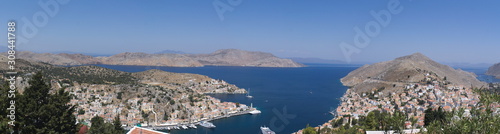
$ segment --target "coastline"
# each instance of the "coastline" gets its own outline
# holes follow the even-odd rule
[[[147,126],[141,126],[142,128],[146,128],[154,130],[162,130],[160,131],[169,130],[174,130],[175,127],[181,128],[177,130],[187,130],[180,127],[185,126],[196,125],[200,125],[201,122],[205,121],[207,122],[221,119],[226,118],[237,116],[245,114],[251,114],[250,112],[254,110],[258,110],[255,108],[251,108],[247,110],[234,113],[231,113],[227,115],[218,116],[208,119],[198,119],[198,120],[191,123],[187,123],[169,124],[163,124]],[[131,130],[134,126],[131,126],[123,128],[127,131]],[[188,129],[192,129],[192,128],[188,128]],[[194,128],[194,129],[198,129],[196,128]]]

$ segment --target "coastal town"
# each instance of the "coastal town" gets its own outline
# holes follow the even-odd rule
[[[437,75],[428,73],[422,82],[402,85],[399,91],[387,93],[382,92],[384,89],[374,89],[369,92],[357,93],[349,89],[346,92],[340,99],[341,103],[336,109],[337,110],[331,112],[335,117],[335,118],[319,126],[321,128],[334,128],[330,122],[334,122],[341,119],[345,124],[350,118],[354,119],[358,119],[362,116],[365,117],[372,111],[377,110],[381,112],[386,112],[392,115],[396,110],[407,114],[409,118],[412,118],[416,120],[415,125],[409,120],[405,121],[404,125],[406,129],[416,128],[420,128],[424,126],[424,119],[425,115],[424,111],[429,108],[435,110],[441,107],[444,111],[449,112],[464,109],[464,116],[469,116],[471,115],[470,111],[474,108],[479,107],[484,111],[486,106],[482,105],[478,105],[480,98],[479,94],[475,93],[474,89],[468,88],[462,85],[454,85],[444,80],[439,79]],[[496,115],[500,114],[500,104],[497,102],[493,102],[488,107],[492,109],[492,114]],[[296,133],[298,133],[298,134],[302,133],[302,129]]]
[[[97,84],[80,84],[75,82],[70,85],[66,83],[62,84],[56,83],[52,85],[66,86],[66,91],[75,96],[70,103],[78,106],[75,114],[79,122],[84,122],[90,125],[90,119],[95,116],[101,116],[105,121],[110,122],[118,115],[124,128],[129,129],[137,125],[145,127],[153,127],[166,129],[187,128],[186,126],[195,127],[194,125],[202,122],[246,113],[250,113],[256,109],[246,105],[233,102],[224,102],[205,94],[210,93],[222,93],[241,94],[246,93],[245,89],[238,88],[224,81],[212,79],[208,81],[197,82],[193,79],[182,84],[173,83],[162,85],[141,84],[137,85],[119,85]],[[134,91],[125,95],[125,90]],[[174,89],[168,89],[164,87],[177,87]]]

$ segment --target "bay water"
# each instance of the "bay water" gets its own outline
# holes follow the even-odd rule
[[[341,65],[309,64],[309,67],[297,68],[278,68],[256,67],[239,67],[217,66],[193,67],[168,67],[146,66],[103,65],[97,65],[99,66],[127,72],[139,72],[151,69],[157,69],[170,72],[183,73],[190,73],[206,75],[212,78],[224,80],[241,88],[250,89],[250,94],[254,98],[248,98],[243,94],[213,94],[212,96],[223,101],[237,102],[248,105],[252,105],[263,112],[260,114],[252,115],[248,114],[230,117],[212,121],[216,128],[209,129],[200,126],[196,129],[164,131],[175,134],[261,134],[260,126],[266,126],[279,134],[286,134],[298,131],[300,129],[305,128],[307,124],[314,127],[323,124],[334,117],[328,112],[338,107],[340,101],[338,100],[345,92],[348,88],[341,84],[340,79],[360,66]],[[466,68],[462,70],[476,73],[479,80],[487,82],[500,82],[500,80],[484,74],[488,68]]]
[[[190,73],[206,75],[212,78],[224,80],[241,88],[250,89],[250,94],[254,98],[248,98],[243,94],[219,94],[211,95],[223,101],[237,102],[248,105],[252,105],[263,112],[260,114],[253,115],[247,114],[211,121],[217,128],[209,129],[200,126],[196,129],[180,130],[172,130],[167,132],[174,134],[257,134],[261,133],[260,126],[267,126],[278,134],[285,133],[291,133],[303,128],[308,124],[311,126],[317,126],[324,123],[333,118],[329,111],[336,108],[339,104],[339,99],[345,92],[347,88],[341,84],[340,79],[360,66],[332,65],[325,65],[315,64],[308,67],[298,68],[278,68],[256,67],[237,67],[217,66],[195,67],[165,67],[143,66],[103,65],[97,65],[99,66],[122,71],[131,72],[138,72],[153,69],[157,69],[170,72],[185,73]]]

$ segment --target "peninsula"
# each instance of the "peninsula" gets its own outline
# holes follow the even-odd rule
[[[114,117],[118,116],[121,120],[122,125],[130,128],[139,123],[145,126],[169,126],[193,124],[199,122],[247,113],[255,109],[246,105],[233,102],[224,102],[205,94],[221,93],[226,94],[245,94],[246,90],[224,81],[211,78],[203,75],[184,73],[174,73],[157,70],[150,70],[134,73],[124,72],[91,65],[87,66],[61,67],[45,63],[28,61],[21,59],[16,59],[17,72],[16,83],[18,83],[18,92],[22,94],[24,87],[29,87],[28,82],[36,72],[42,72],[42,76],[50,83],[51,89],[50,93],[55,93],[58,89],[63,89],[72,96],[70,104],[76,106],[74,114],[79,122],[83,122],[90,123],[90,119],[95,116],[100,116],[106,121],[112,121]],[[7,64],[0,64],[1,71],[2,75],[11,70],[7,70]],[[7,58],[4,56],[0,56],[1,62],[6,62]]]
[[[490,75],[494,76],[498,79],[500,79],[500,63],[497,63],[492,66],[490,67],[489,68],[486,73],[486,75]]]

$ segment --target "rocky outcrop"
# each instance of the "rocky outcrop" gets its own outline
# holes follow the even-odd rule
[[[494,76],[498,79],[500,79],[500,63],[497,63],[492,66],[490,67],[489,68],[486,73],[486,75],[490,75]]]
[[[429,81],[427,80],[431,75],[433,79],[444,80],[453,85],[459,85],[467,87],[486,87],[486,83],[482,82],[477,79],[475,74],[458,69],[454,69],[449,66],[438,63],[432,60],[420,53],[414,53],[414,54],[398,58],[394,60],[367,65],[361,67],[351,72],[340,80],[345,85],[351,87],[356,93],[366,92],[374,89],[386,89],[386,92],[393,92],[408,83],[419,83]]]
[[[234,49],[223,49],[210,54],[178,54],[166,53],[156,54],[138,53],[126,52],[107,57],[96,57],[80,54],[72,54],[62,53],[58,54],[46,53],[20,52],[17,54],[18,58],[25,59],[31,61],[42,62],[54,65],[70,66],[79,65],[99,64],[118,65],[131,65],[154,66],[192,67],[196,67],[208,65],[217,66],[244,66],[267,67],[304,67],[304,65],[293,61],[289,59],[285,59],[279,58],[269,53],[245,51]]]

